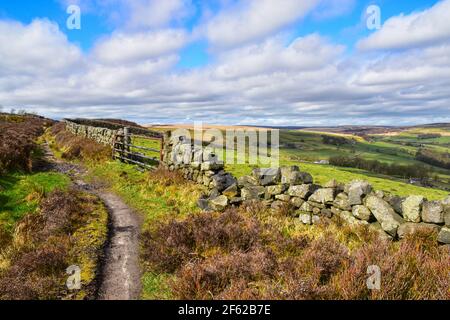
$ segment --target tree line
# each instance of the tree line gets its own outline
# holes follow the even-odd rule
[[[356,168],[364,170],[371,172],[392,176],[397,176],[405,179],[410,178],[425,179],[430,178],[431,175],[430,170],[426,166],[418,164],[410,165],[404,165],[392,164],[381,162],[377,160],[368,160],[357,156],[353,157],[345,156],[334,156],[330,158],[330,164],[335,166],[344,167]]]

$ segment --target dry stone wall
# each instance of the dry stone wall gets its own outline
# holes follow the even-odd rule
[[[173,136],[169,131],[165,137],[163,163],[169,170],[180,170],[185,178],[205,186],[209,191],[198,200],[198,205],[204,210],[222,211],[231,206],[237,206],[244,202],[256,200],[261,201],[269,207],[276,209],[287,205],[292,208],[295,215],[302,223],[309,225],[315,224],[326,218],[337,218],[353,225],[365,225],[378,231],[386,238],[400,239],[409,234],[424,230],[437,231],[439,243],[450,244],[450,196],[441,201],[429,201],[422,196],[414,195],[407,197],[400,197],[388,194],[382,191],[373,190],[372,186],[366,181],[353,181],[345,185],[333,180],[322,186],[314,184],[313,177],[296,166],[264,169],[260,168],[254,169],[251,175],[237,178],[224,171],[224,167],[212,153],[201,150],[183,137]]]
[[[90,126],[89,125],[79,124],[68,120],[64,120],[66,126],[66,130],[70,132],[75,135],[90,139],[102,144],[107,145],[112,145],[115,136],[118,130],[114,130],[106,128]]]
[[[82,119],[63,119],[66,125],[66,129],[73,134],[84,137],[105,145],[112,145],[116,134],[123,133],[123,125],[112,123],[106,121]],[[155,138],[162,138],[162,134],[159,132],[153,131],[138,127],[128,127],[130,134],[136,135],[140,135]]]

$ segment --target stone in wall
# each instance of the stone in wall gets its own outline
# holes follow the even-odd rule
[[[450,244],[450,227],[445,226],[444,228],[443,226],[438,235],[438,241],[445,244]]]
[[[313,179],[311,175],[310,174],[305,172],[301,172],[299,167],[297,166],[291,166],[289,167],[282,167],[281,170],[281,183],[283,184],[287,184],[291,186],[304,184],[308,184],[313,183]]]
[[[330,219],[333,217],[333,213],[331,209],[325,208],[324,207],[321,211],[320,215],[326,217]]]
[[[316,203],[329,204],[333,203],[333,202],[335,198],[335,189],[329,188],[322,188],[317,190],[310,196],[308,200]]]
[[[332,179],[322,187],[312,184],[314,179],[308,174],[300,171],[300,167],[294,166],[281,168],[257,169],[253,170],[252,175],[241,177],[237,179],[223,170],[223,164],[217,163],[214,157],[204,158],[202,153],[192,148],[184,147],[183,161],[188,163],[185,150],[189,150],[190,164],[169,165],[167,159],[166,164],[174,169],[180,169],[187,178],[204,184],[210,191],[198,201],[201,209],[221,211],[232,205],[238,205],[245,201],[259,200],[267,207],[274,209],[284,208],[288,203],[298,210],[294,213],[303,224],[316,224],[322,219],[336,216],[344,221],[353,225],[369,226],[372,230],[377,230],[383,238],[388,239],[397,237],[402,238],[406,235],[421,230],[439,231],[439,242],[448,244],[450,236],[449,224],[450,204],[450,197],[441,202],[437,201],[427,202],[422,196],[412,196],[405,198],[390,195],[380,191],[373,191],[371,185],[365,181],[353,181],[345,186]],[[169,154],[174,145],[165,143],[164,155]],[[445,223],[448,227],[441,227]]]
[[[427,201],[423,203],[422,214],[422,219],[424,222],[431,223],[440,224],[444,223],[444,211],[443,204],[439,201]]]
[[[338,214],[340,218],[341,219],[345,221],[347,223],[351,225],[368,225],[368,222],[366,221],[360,220],[354,217],[354,216],[351,212],[347,211],[340,211]]]
[[[238,186],[241,188],[247,188],[258,185],[258,180],[251,176],[243,176],[238,178]]]
[[[203,162],[201,165],[201,170],[203,171],[207,171],[222,170],[224,167],[223,163],[213,162],[207,161],[209,162]]]
[[[227,207],[229,203],[229,202],[228,198],[224,195],[221,195],[217,197],[210,200],[209,201],[208,203],[210,208],[215,211],[224,211]]]
[[[286,191],[287,189],[287,185],[283,184],[278,185],[270,186],[266,187],[266,193],[268,196],[270,198],[274,196],[280,195]]]
[[[366,181],[359,180],[355,180],[346,185],[344,190],[345,192],[348,196],[350,205],[358,205],[363,204],[363,197],[371,193],[372,189],[371,185]]]
[[[361,220],[368,221],[370,221],[372,217],[371,211],[366,207],[362,205],[355,205],[354,207],[353,205],[352,212],[353,216]]]
[[[285,167],[281,168],[281,183],[290,185],[301,184],[299,181],[299,177],[298,174],[300,170],[298,166],[288,166],[290,167]]]
[[[284,203],[290,202],[291,198],[289,195],[281,194],[280,195],[276,195],[275,198],[275,199],[279,201],[286,202]]]
[[[241,194],[242,198],[244,201],[253,200],[263,199],[265,195],[265,187],[261,186],[250,186],[246,188],[244,188],[241,190]]]
[[[261,186],[264,186],[275,185],[281,182],[281,172],[280,168],[255,168],[252,172],[252,176],[256,179]]]
[[[231,185],[222,192],[222,194],[226,196],[229,199],[233,199],[239,196],[239,190],[237,184],[238,183],[234,183]]]
[[[450,196],[443,201],[444,211],[444,221],[446,226],[450,226]]]
[[[236,179],[230,174],[223,171],[222,171],[217,174],[211,177],[211,179],[212,187],[217,189],[220,193],[221,192],[225,190],[232,185],[237,183]]]
[[[317,186],[315,186],[311,184],[301,184],[303,185],[299,185],[291,186],[288,190],[287,194],[294,197],[298,197],[302,199],[307,199],[317,190]]]
[[[426,199],[422,196],[409,196],[404,200],[402,204],[402,208],[403,216],[406,221],[411,222],[419,223],[421,220],[421,213],[423,204],[425,200]]]
[[[383,230],[393,237],[395,237],[397,233],[397,230],[401,224],[405,223],[404,222],[403,218],[395,212],[391,206],[385,201],[373,195],[369,195],[365,200],[365,204],[370,210],[375,217],[380,223]]]
[[[298,208],[300,208],[303,204],[305,202],[302,198],[298,197],[291,197],[290,203],[295,207]]]
[[[393,208],[398,214],[403,215],[403,202],[404,202],[406,198],[392,195],[386,195],[384,198]]]
[[[310,205],[312,204],[308,202],[304,202],[300,208],[299,211],[302,212],[313,212],[314,206]]]
[[[301,223],[309,225],[313,224],[312,223],[312,214],[308,212],[301,212],[299,215],[299,219]]]
[[[277,210],[281,210],[286,204],[285,202],[278,200],[276,200],[272,202],[270,206],[272,208],[270,209]]]
[[[343,192],[342,192],[338,194],[335,199],[333,205],[342,210],[346,211],[350,211],[352,210],[352,206],[350,204],[349,199],[347,194]]]

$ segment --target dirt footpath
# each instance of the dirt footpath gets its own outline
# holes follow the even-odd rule
[[[134,300],[139,299],[141,290],[141,274],[139,260],[139,235],[141,224],[141,220],[137,214],[130,208],[116,195],[93,185],[88,184],[83,181],[83,176],[87,171],[80,166],[68,163],[55,158],[48,144],[44,144],[45,157],[46,163],[42,165],[42,169],[54,171],[66,174],[70,176],[75,186],[82,190],[96,195],[103,201],[107,208],[109,213],[109,234],[101,269],[100,273],[99,284],[97,299],[102,300]]]
[[[106,249],[105,256],[105,262],[103,266],[101,283],[98,298],[101,300],[124,300],[139,299],[141,288],[141,274],[139,266],[139,242],[140,220],[134,212],[127,206],[123,202],[120,198],[111,193],[100,191],[96,193],[104,202],[110,213],[110,240]]]

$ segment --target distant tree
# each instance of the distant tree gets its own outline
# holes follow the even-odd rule
[[[335,166],[355,168],[362,169],[367,171],[391,176],[395,176],[400,177],[406,179],[412,178],[421,179],[429,179],[431,170],[427,168],[423,165],[402,165],[392,164],[381,162],[377,160],[366,160],[358,156],[351,157],[343,156],[336,156],[330,158],[330,164]]]
[[[352,144],[351,140],[347,139],[343,137],[327,135],[322,135],[322,141],[324,144],[337,146],[339,150],[340,146]]]
[[[416,160],[432,165],[443,168],[448,169],[450,169],[450,154],[448,153],[439,153],[429,149],[425,148],[420,148],[416,155]]]
[[[435,133],[437,134],[430,133],[428,134],[420,134],[418,135],[418,139],[429,139],[440,138],[441,136],[441,134]]]

